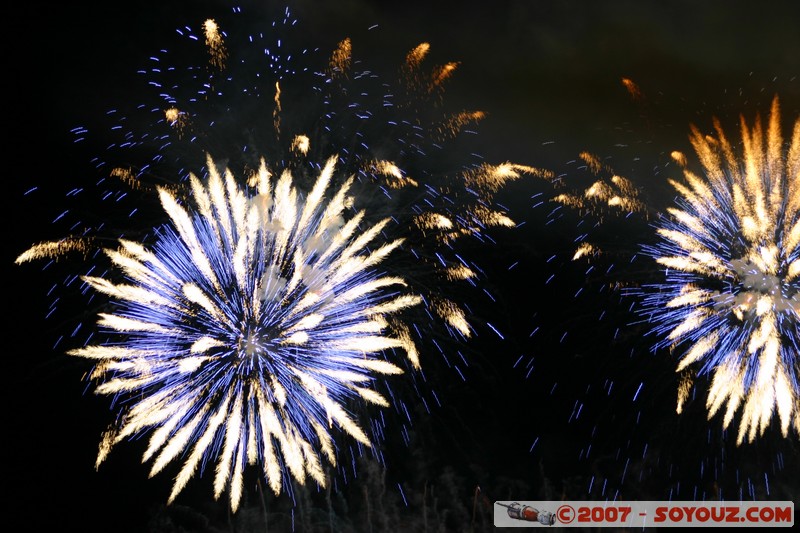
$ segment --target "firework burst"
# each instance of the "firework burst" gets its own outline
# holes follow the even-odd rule
[[[417,344],[437,318],[458,341],[474,334],[468,310],[445,290],[448,283],[476,283],[479,271],[455,245],[466,238],[483,243],[486,228],[516,225],[493,197],[509,182],[540,170],[508,162],[495,165],[473,160],[453,171],[444,146],[483,118],[482,111],[441,111],[442,87],[455,70],[456,62],[428,69],[423,65],[430,48],[426,42],[409,51],[396,77],[387,79],[357,65],[349,38],[341,41],[319,69],[293,67],[298,57],[309,61],[317,49],[288,52],[286,41],[274,36],[296,24],[288,12],[270,31],[240,34],[234,43],[215,20],[206,20],[198,30],[179,28],[179,39],[191,55],[203,51],[202,66],[176,67],[166,49],[153,56],[154,66],[141,70],[154,93],[125,113],[114,109],[106,115],[113,123],[101,131],[108,150],[92,159],[96,168],[115,180],[100,179],[102,201],[122,202],[130,193],[158,198],[171,223],[165,227],[162,221],[133,227],[131,220],[103,219],[93,225],[75,221],[67,238],[33,245],[16,262],[57,259],[77,251],[98,262],[101,249],[124,280],[90,274],[80,277],[91,289],[112,299],[112,312],[101,312],[98,324],[109,340],[71,350],[70,354],[95,361],[96,393],[112,396],[123,411],[101,441],[98,466],[121,440],[151,434],[145,455],[153,476],[172,463],[182,463],[169,501],[173,501],[199,467],[215,462],[215,496],[227,490],[233,510],[240,504],[246,465],[259,465],[275,494],[309,478],[326,485],[325,461],[337,465],[334,427],[366,447],[382,437],[384,421],[358,424],[359,400],[389,407],[378,377],[402,372],[399,363],[418,370]],[[76,127],[76,141],[91,139],[95,131]],[[399,350],[407,354],[399,361],[384,360]],[[108,249],[107,241],[119,242],[119,249]],[[413,321],[405,318],[420,307]],[[144,216],[135,204],[130,212]]]
[[[556,205],[546,219],[557,230],[569,227],[550,249],[545,274],[562,279],[558,289],[573,296],[574,303],[562,310],[550,306],[537,319],[536,336],[559,344],[557,356],[530,358],[527,369],[532,383],[543,379],[542,390],[571,387],[575,408],[567,414],[571,423],[584,424],[583,436],[575,439],[581,461],[589,460],[588,491],[607,498],[609,486],[639,497],[660,481],[668,488],[652,497],[699,499],[710,495],[767,498],[787,479],[793,485],[796,457],[796,433],[798,377],[796,316],[790,307],[797,282],[788,276],[788,267],[797,256],[786,247],[798,216],[791,212],[797,179],[797,123],[793,135],[781,135],[777,100],[768,121],[741,121],[742,143],[737,145],[715,119],[716,133],[706,137],[693,128],[691,137],[698,157],[660,149],[674,133],[672,125],[654,128],[646,113],[647,128],[615,128],[617,143],[611,148],[580,153],[551,183],[550,197]],[[767,342],[758,348],[762,316],[757,309],[759,298],[762,306],[774,305],[778,361],[767,381],[775,383],[779,372],[788,377],[789,397],[778,397],[779,385],[763,394],[756,386]],[[768,248],[770,241],[781,249],[782,265],[774,276],[741,270],[749,250]],[[696,266],[709,258],[690,239],[699,240],[729,270],[689,269],[661,261],[671,257]],[[597,483],[604,456],[626,461],[624,470]],[[748,215],[765,224],[760,241],[743,230]],[[707,291],[710,299],[691,301],[690,290]],[[542,369],[554,376],[570,374],[570,381],[542,378]],[[761,205],[767,218],[756,219],[759,193],[764,195]],[[749,307],[740,320],[734,307],[744,301]],[[637,105],[643,93],[626,83]],[[733,190],[747,201],[734,206]],[[789,423],[779,414],[783,400]],[[673,204],[677,186],[680,205]],[[769,294],[768,284],[781,290]],[[730,378],[728,367],[740,371]],[[702,344],[703,354],[691,350]],[[689,353],[700,357],[689,363]],[[541,400],[553,401],[551,392]],[[606,344],[598,336],[608,333]],[[741,445],[756,439],[758,445]],[[644,465],[637,477],[631,473]]]
[[[390,333],[390,315],[418,303],[419,297],[386,291],[406,285],[401,278],[380,275],[374,268],[401,243],[398,239],[367,250],[386,222],[358,231],[363,212],[346,221],[343,214],[349,202],[346,184],[327,200],[324,194],[334,172],[334,159],[328,160],[308,198],[302,199],[287,172],[272,186],[265,165],[255,177],[257,194],[249,195],[239,188],[230,171],[221,176],[210,158],[208,186],[191,176],[194,206],[186,209],[165,189],[159,196],[172,225],[162,230],[152,249],[123,239],[119,250],[105,250],[115,266],[124,273],[127,282],[117,284],[96,276],[83,278],[90,286],[116,300],[116,311],[100,315],[99,325],[116,334],[108,343],[71,350],[70,354],[98,361],[91,377],[100,381],[97,393],[126,396],[124,413],[103,438],[96,463],[102,462],[115,443],[145,430],[152,432],[143,460],[153,460],[151,476],[175,459],[183,462],[169,500],[174,500],[201,463],[216,462],[215,497],[230,487],[230,504],[235,511],[241,498],[245,465],[260,464],[272,490],[280,494],[284,468],[301,484],[308,476],[323,486],[327,483],[320,457],[337,464],[331,429],[335,426],[368,447],[370,440],[346,409],[357,397],[387,407],[388,402],[373,386],[376,375],[401,373],[402,369],[379,356],[389,349],[403,349],[416,367],[416,349],[403,331]]]
[[[791,141],[785,146],[781,131],[778,99],[774,99],[766,128],[758,116],[751,126],[741,119],[741,150],[737,150],[727,138],[719,122],[715,120],[716,136],[705,136],[694,126],[690,137],[703,169],[703,176],[684,169],[685,183],[671,182],[680,194],[677,203],[657,225],[660,241],[645,251],[666,269],[664,281],[649,288],[644,297],[644,313],[654,325],[652,329],[664,339],[657,346],[668,346],[681,355],[678,369],[686,378],[679,392],[678,411],[682,411],[695,375],[712,375],[706,406],[709,418],[724,410],[723,427],[729,427],[737,412],[741,412],[737,442],[750,441],[765,431],[776,413],[785,437],[791,426],[800,433],[800,363],[798,341],[800,330],[800,247],[800,120],[795,122]],[[674,154],[678,163],[687,160],[680,154]]]

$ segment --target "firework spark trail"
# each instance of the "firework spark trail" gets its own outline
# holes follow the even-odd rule
[[[232,46],[221,25],[209,18],[198,32],[186,27],[177,32],[194,53],[202,46],[205,66],[173,67],[165,50],[153,56],[154,66],[142,71],[156,96],[134,104],[132,114],[112,110],[107,153],[92,160],[97,168],[139,194],[158,196],[172,224],[140,224],[141,238],[131,239],[131,223],[110,237],[122,248],[103,250],[126,283],[93,274],[81,277],[88,287],[111,298],[114,311],[101,313],[98,324],[112,340],[72,350],[70,354],[93,360],[97,393],[125,397],[123,413],[102,439],[98,466],[118,442],[149,431],[150,443],[144,458],[154,475],[173,462],[183,462],[169,500],[178,495],[200,465],[216,461],[215,496],[228,489],[232,508],[239,506],[245,465],[259,464],[273,490],[290,489],[289,478],[326,483],[322,459],[336,466],[334,424],[363,447],[383,437],[382,419],[362,428],[348,411],[358,398],[385,407],[390,403],[374,386],[385,385],[394,404],[398,400],[378,375],[401,373],[400,366],[381,359],[397,350],[405,350],[409,369],[421,366],[415,345],[434,316],[443,321],[449,334],[461,340],[474,332],[466,309],[447,290],[446,283],[476,282],[477,270],[453,244],[467,238],[482,242],[486,228],[515,224],[493,197],[509,182],[540,170],[515,163],[462,165],[456,171],[430,155],[484,117],[481,111],[441,112],[438,108],[444,82],[454,73],[455,62],[426,71],[423,66],[430,47],[422,44],[407,55],[398,80],[386,80],[356,66],[349,38],[340,42],[322,69],[295,69],[284,44],[266,45],[265,32],[245,34]],[[62,240],[36,244],[16,260],[57,259],[78,250],[93,261],[113,230],[107,220],[101,220]],[[101,198],[117,201],[127,194],[112,190],[111,180],[101,180]],[[403,317],[414,308],[423,308],[422,320],[411,323]],[[87,128],[76,128],[77,141],[93,135]],[[295,23],[287,11],[281,25],[289,29]],[[246,188],[235,175],[250,177]],[[282,176],[273,187],[269,177]],[[339,192],[326,199],[328,188]]]
[[[712,374],[706,406],[709,418],[724,410],[723,425],[726,429],[741,412],[737,442],[752,441],[766,430],[776,413],[784,437],[791,427],[800,433],[800,361],[798,341],[800,330],[800,188],[800,120],[796,120],[790,144],[783,145],[778,98],[774,99],[766,129],[758,115],[751,126],[741,117],[741,149],[737,151],[726,136],[718,120],[713,121],[717,136],[706,136],[693,126],[690,139],[702,165],[704,176],[684,169],[685,182],[672,182],[680,195],[677,204],[658,225],[659,242],[645,251],[667,269],[665,280],[644,294],[644,315],[652,322],[654,331],[664,338],[657,346],[668,346],[682,355],[677,371],[687,371],[687,382],[679,393],[678,412],[682,410],[694,375]],[[678,153],[677,161],[686,160]]]
[[[101,314],[98,324],[116,335],[107,343],[74,349],[69,353],[98,362],[91,378],[98,380],[97,393],[129,397],[121,421],[106,433],[99,449],[98,466],[117,442],[148,429],[152,433],[143,460],[152,460],[151,476],[173,461],[183,462],[169,501],[179,494],[201,463],[216,462],[215,497],[229,487],[231,508],[235,511],[241,499],[244,466],[260,464],[273,492],[280,494],[284,468],[301,484],[308,476],[324,487],[326,481],[320,455],[337,464],[331,429],[335,426],[368,447],[370,440],[346,409],[356,397],[386,407],[389,402],[372,387],[377,375],[402,373],[402,369],[379,356],[389,349],[404,349],[414,366],[419,366],[415,345],[389,331],[389,316],[420,302],[417,296],[387,292],[391,286],[405,286],[403,279],[379,275],[375,268],[401,241],[386,242],[367,252],[383,224],[358,230],[362,212],[346,222],[343,215],[349,201],[346,184],[326,201],[325,192],[334,172],[334,159],[329,160],[306,199],[293,187],[291,175],[285,172],[273,186],[265,165],[260,169],[257,194],[250,196],[239,188],[229,170],[222,177],[210,158],[208,186],[192,176],[193,206],[185,209],[169,191],[160,191],[161,202],[171,221],[152,248],[122,239],[120,249],[105,251],[129,282],[116,284],[101,277],[84,277],[89,286],[114,298],[117,310]]]
[[[617,173],[592,153],[583,152],[579,154],[579,159],[592,178],[591,184],[581,191],[561,192],[553,197],[554,202],[574,210],[582,215],[590,213],[597,220],[596,225],[601,225],[606,218],[625,217],[635,214],[646,220],[649,215],[649,209],[643,197],[643,192],[633,182]],[[587,240],[589,236],[585,234],[578,240],[578,244],[574,251],[573,260],[604,253],[605,247]],[[563,188],[563,184],[555,183]]]

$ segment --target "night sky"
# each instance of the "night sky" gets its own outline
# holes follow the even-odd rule
[[[492,501],[555,499],[751,499],[750,488],[759,500],[791,500],[800,492],[800,445],[796,434],[784,439],[774,424],[756,443],[735,447],[735,429],[723,433],[719,416],[706,420],[702,387],[682,415],[675,414],[676,361],[668,352],[651,352],[652,340],[621,287],[657,277],[655,266],[635,252],[652,235],[645,221],[608,219],[599,227],[573,213],[553,214],[553,186],[529,175],[497,195],[519,227],[488,232],[486,243],[465,249],[484,272],[478,286],[454,297],[471,305],[477,335],[463,345],[445,344],[443,350],[464,354],[463,378],[434,351],[422,354],[427,383],[442,403],[423,409],[410,387],[398,385],[412,414],[413,442],[409,448],[389,433],[385,451],[387,501],[400,502],[397,514],[418,515],[423,492],[440,487],[440,504],[485,517],[476,528],[490,530]],[[472,143],[488,163],[510,161],[552,171],[566,187],[588,177],[577,156],[587,150],[641,187],[654,209],[669,205],[672,193],[665,181],[682,175],[668,156],[674,149],[693,156],[687,137],[690,122],[710,132],[714,115],[734,134],[740,111],[749,120],[778,94],[786,130],[800,113],[800,7],[794,1],[606,1],[412,1],[385,3],[365,0],[320,3],[305,0],[289,5],[311,43],[329,50],[347,36],[366,63],[398,65],[406,52],[422,41],[431,43],[432,62],[460,62],[444,100],[455,107],[487,111]],[[96,309],[87,309],[75,287],[62,288],[63,279],[85,271],[79,256],[43,269],[44,261],[15,266],[14,259],[33,243],[63,237],[65,226],[52,222],[65,208],[70,189],[97,181],[90,157],[104,148],[103,136],[75,146],[69,130],[80,125],[98,132],[106,110],[131,97],[137,68],[174,37],[174,28],[230,12],[228,1],[184,2],[15,4],[6,20],[7,162],[5,276],[8,287],[3,399],[7,531],[153,531],[168,518],[188,531],[236,530],[222,503],[212,504],[210,476],[192,481],[171,511],[163,509],[171,488],[169,474],[148,479],[140,442],[120,444],[97,472],[93,466],[100,436],[114,416],[107,398],[95,396],[83,378],[88,363],[66,355],[76,325],[91,326]],[[595,264],[569,261],[577,238],[588,230],[612,251]],[[268,24],[284,5],[266,1],[238,4]],[[270,508],[286,517],[292,506],[287,496],[270,499]],[[357,494],[361,477],[341,485],[344,494]],[[622,84],[623,77],[637,84],[642,97],[633,97]],[[282,530],[290,521],[282,519],[270,530]],[[61,300],[48,318],[54,298]]]

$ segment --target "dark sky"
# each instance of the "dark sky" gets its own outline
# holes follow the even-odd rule
[[[452,467],[468,487],[482,486],[489,500],[541,498],[545,479],[559,488],[554,495],[603,497],[597,484],[620,488],[621,499],[713,498],[721,486],[729,499],[751,480],[761,497],[784,500],[798,494],[800,455],[796,434],[786,441],[774,430],[754,445],[736,447],[714,419],[706,423],[701,401],[682,418],[674,413],[675,379],[668,353],[652,354],[626,298],[600,288],[621,279],[584,275],[586,269],[564,260],[579,230],[568,217],[544,228],[550,207],[533,208],[532,195],[549,189],[530,177],[499,196],[521,227],[513,232],[492,232],[497,244],[476,253],[496,301],[476,299],[486,305],[476,314],[503,329],[503,340],[479,325],[479,337],[464,350],[474,359],[463,382],[455,373],[431,376],[445,404],[415,421],[431,465],[431,478]],[[714,114],[733,129],[741,111],[749,118],[778,94],[786,123],[800,114],[800,6],[794,1],[574,1],[536,0],[393,2],[354,0],[321,3],[304,0],[290,6],[311,41],[331,48],[344,37],[352,36],[355,52],[370,61],[395,63],[418,42],[430,42],[434,60],[461,63],[445,97],[457,107],[484,109],[489,115],[479,128],[480,153],[490,162],[510,161],[549,169],[569,179],[580,151],[594,152],[647,189],[654,204],[664,203],[665,177],[679,175],[668,163],[671,150],[686,150],[690,122],[708,129]],[[64,278],[77,273],[67,261],[42,272],[37,264],[13,265],[14,258],[32,243],[62,236],[63,227],[52,223],[73,184],[93,181],[85,148],[72,146],[71,127],[96,124],[107,110],[129,96],[135,71],[148,56],[173,38],[173,28],[229,12],[228,2],[197,2],[15,3],[6,19],[7,163],[5,272],[9,287],[3,391],[7,502],[12,531],[72,530],[140,531],[169,493],[169,479],[147,480],[136,446],[121,446],[98,472],[93,469],[98,440],[113,414],[104,398],[94,397],[80,377],[87,367],[63,354],[69,342],[54,343],[90,313],[66,295],[53,317],[45,318]],[[412,460],[390,445],[389,477],[399,484],[411,479]],[[622,223],[604,236],[629,249],[641,227]],[[244,2],[241,6],[265,17],[281,7],[267,2]],[[187,491],[185,506],[207,499],[207,482]],[[620,81],[633,79],[644,98],[632,99]],[[638,271],[621,267],[621,276]]]

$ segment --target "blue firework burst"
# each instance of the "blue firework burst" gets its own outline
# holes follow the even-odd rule
[[[679,194],[676,206],[656,225],[660,240],[645,252],[666,268],[664,281],[649,287],[644,296],[644,313],[661,339],[657,347],[670,347],[680,355],[679,371],[687,371],[679,394],[678,411],[682,409],[695,375],[712,375],[707,404],[709,417],[724,410],[723,426],[728,427],[740,410],[738,443],[763,433],[776,413],[784,436],[791,427],[800,432],[800,279],[800,120],[795,121],[791,142],[784,144],[781,132],[779,105],[775,98],[766,127],[758,116],[752,125],[741,119],[741,146],[737,149],[727,138],[719,122],[715,120],[716,136],[706,136],[693,127],[691,139],[705,173],[699,176],[686,168],[684,183],[672,182]]]
[[[126,281],[113,281],[95,273],[81,277],[94,291],[111,297],[115,311],[101,314],[99,324],[110,340],[70,351],[74,355],[99,361],[93,373],[98,393],[119,396],[124,412],[102,439],[98,465],[116,443],[140,433],[151,434],[146,456],[155,474],[172,462],[183,463],[170,499],[174,499],[200,465],[216,462],[216,496],[229,488],[232,507],[240,502],[244,466],[261,465],[272,489],[278,492],[288,479],[325,481],[323,459],[336,465],[336,446],[332,429],[337,426],[363,446],[382,437],[383,421],[371,420],[363,430],[349,409],[358,398],[382,405],[390,404],[375,388],[377,375],[401,371],[380,357],[405,350],[411,368],[418,368],[415,344],[438,324],[459,341],[474,334],[467,308],[448,290],[447,283],[476,283],[479,270],[454,244],[468,238],[483,243],[486,228],[515,224],[493,197],[505,184],[537,169],[512,163],[486,164],[473,153],[454,169],[445,145],[484,117],[480,111],[446,111],[440,107],[443,87],[457,65],[424,66],[430,47],[424,42],[410,51],[394,77],[380,76],[355,60],[350,39],[342,39],[319,65],[315,48],[295,50],[279,36],[297,23],[288,13],[265,31],[241,30],[249,20],[236,9],[231,20],[240,31],[227,34],[215,20],[177,30],[183,54],[173,55],[166,47],[151,57],[152,65],[142,69],[146,90],[135,94],[127,111],[112,110],[106,115],[112,124],[100,130],[105,150],[92,161],[105,176],[99,182],[101,201],[115,201],[156,192],[172,223],[166,228],[160,219],[135,226],[130,219],[111,222],[119,208],[94,224],[83,221],[71,225],[69,238],[33,245],[16,262],[57,258],[79,249],[100,264],[99,243],[125,235],[118,250],[104,250]],[[76,128],[78,142],[95,136],[96,129]],[[413,322],[394,315],[421,308]],[[382,263],[383,276],[374,269],[395,248],[391,263]],[[205,61],[184,65],[199,54]],[[298,57],[310,67],[295,68]],[[138,220],[147,216],[134,204]],[[272,188],[271,176],[282,176]]]
[[[171,221],[151,248],[123,239],[120,249],[105,251],[127,280],[117,284],[96,276],[83,278],[92,287],[115,298],[116,310],[100,315],[99,324],[113,334],[107,343],[75,349],[69,353],[98,361],[91,377],[99,381],[97,393],[125,396],[123,414],[104,436],[97,461],[102,463],[113,445],[125,438],[148,430],[151,435],[143,460],[153,460],[151,476],[174,460],[183,462],[169,501],[175,498],[202,463],[215,462],[215,497],[230,487],[230,504],[235,511],[241,498],[243,471],[248,464],[259,464],[273,491],[280,494],[284,470],[302,484],[309,476],[322,486],[327,483],[320,457],[337,464],[331,431],[336,426],[364,445],[371,442],[347,408],[357,398],[385,406],[389,403],[374,387],[375,375],[402,373],[401,368],[381,357],[387,350],[402,349],[417,366],[416,350],[401,322],[391,320],[392,314],[417,304],[420,298],[396,292],[406,284],[398,277],[382,276],[376,266],[401,243],[398,239],[367,250],[387,221],[361,230],[362,212],[345,221],[342,214],[349,203],[346,184],[328,198],[325,191],[334,173],[334,159],[329,160],[307,198],[297,193],[287,172],[272,186],[265,165],[255,177],[257,192],[251,195],[240,189],[229,171],[222,177],[209,158],[210,177],[207,186],[192,176],[193,206],[183,208],[172,194],[161,189],[161,202]]]

